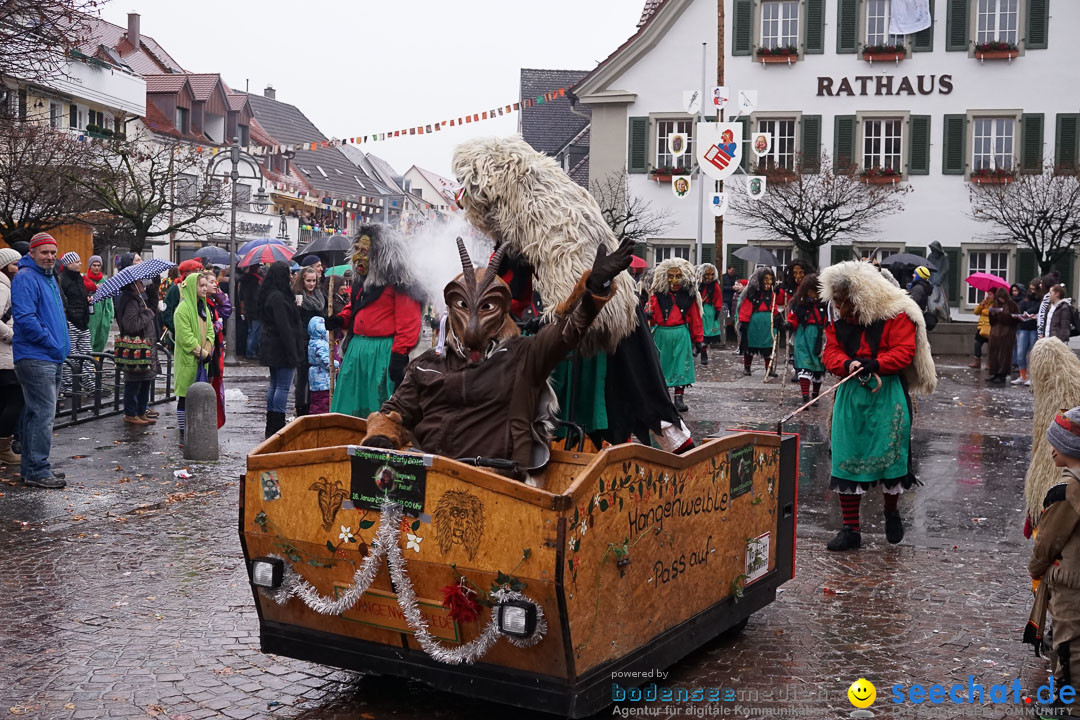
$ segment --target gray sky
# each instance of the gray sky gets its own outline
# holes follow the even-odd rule
[[[316,3],[274,0],[187,0],[179,4],[162,0],[111,0],[101,13],[105,19],[125,27],[127,12],[140,12],[142,32],[158,41],[185,69],[194,72],[219,72],[232,88],[260,92],[269,82],[277,91],[277,99],[297,106],[329,137],[348,137],[436,122],[514,102],[518,96],[520,67],[590,70],[632,34],[645,0],[477,0],[335,1]],[[413,163],[448,176],[453,145],[469,137],[515,133],[517,114],[432,134],[359,146],[387,160],[402,174]]]

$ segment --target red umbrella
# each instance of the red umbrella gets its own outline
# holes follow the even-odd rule
[[[288,262],[292,260],[295,251],[289,247],[281,244],[268,244],[255,247],[248,252],[237,264],[238,267],[244,268],[259,264],[269,264],[279,261],[284,261]]]
[[[644,269],[648,267],[648,263],[644,259],[637,256],[633,256],[631,260],[630,269]]]
[[[995,275],[989,273],[977,272],[965,279],[967,283],[978,290],[985,292],[989,292],[993,289],[1000,288],[1009,289],[1010,285],[1007,281]]]

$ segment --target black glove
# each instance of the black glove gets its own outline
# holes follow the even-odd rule
[[[409,358],[406,354],[396,353],[392,353],[388,370],[388,376],[395,386],[400,385],[404,378],[405,370],[409,362]]]
[[[325,329],[329,332],[333,332],[342,329],[344,326],[344,319],[339,315],[333,315],[325,320]]]
[[[621,272],[628,268],[632,260],[634,243],[628,239],[623,241],[615,252],[608,254],[607,248],[602,242],[598,247],[590,275],[586,283],[586,289],[594,295],[605,296],[609,294],[611,281]]]
[[[785,322],[783,326],[783,328],[789,332],[793,332],[796,328],[797,327],[793,324],[789,322]]]
[[[369,447],[387,449],[397,449],[393,441],[388,437],[380,435],[376,435],[365,439],[364,446]]]
[[[700,354],[704,354],[705,350],[705,346],[703,342],[694,343],[694,355]]]
[[[519,329],[523,335],[534,335],[538,333],[542,326],[542,318],[539,316],[533,316],[519,325]]]

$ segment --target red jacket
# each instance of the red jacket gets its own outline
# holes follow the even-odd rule
[[[816,303],[806,311],[806,325],[818,325],[822,326],[827,325],[827,318],[820,305]],[[793,327],[797,328],[800,323],[794,307],[787,315],[787,320]]]
[[[681,310],[673,300],[670,310],[666,319],[655,294],[650,297],[649,303],[650,313],[649,320],[651,324],[666,327],[672,327],[682,325],[687,325],[690,333],[692,342],[700,344],[704,340],[702,319],[697,303],[693,301],[688,310],[685,319]]]
[[[378,299],[362,308],[353,319],[351,304],[347,305],[340,314],[346,325],[352,320],[352,332],[356,335],[367,337],[394,337],[392,353],[407,354],[418,344],[421,325],[421,309],[418,302],[404,294],[400,294],[392,287],[386,287]]]
[[[896,374],[911,364],[915,356],[916,326],[906,314],[901,313],[895,317],[866,327],[841,319],[826,326],[826,342],[823,355],[824,365],[830,373],[842,377],[847,376],[848,362],[858,359],[869,371],[884,375]]]
[[[777,314],[782,314],[783,306],[778,299],[774,304],[772,295],[768,295],[755,305],[749,297],[745,298],[739,308],[738,315],[739,322],[743,323],[747,323],[751,320],[751,315],[758,312],[766,312],[773,311]]]
[[[720,283],[714,280],[712,283],[701,283],[699,289],[704,304],[712,305],[719,312],[724,306],[722,289]]]

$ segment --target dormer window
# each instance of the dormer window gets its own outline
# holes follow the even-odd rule
[[[188,133],[189,129],[189,115],[190,111],[186,108],[176,107],[175,122],[176,129],[182,133]]]

